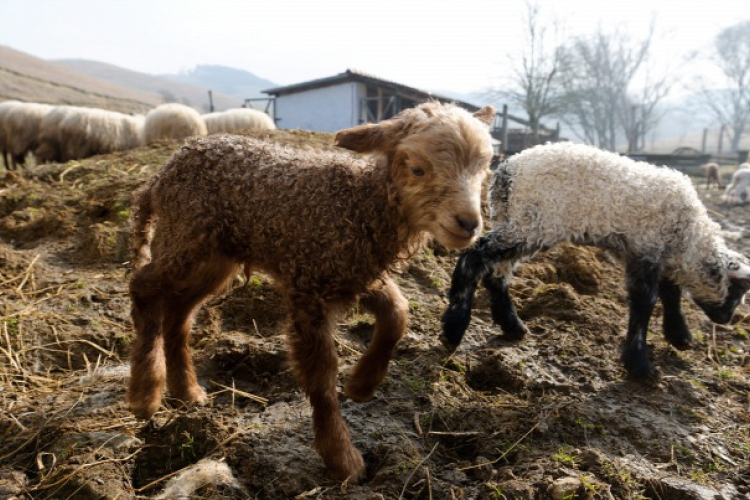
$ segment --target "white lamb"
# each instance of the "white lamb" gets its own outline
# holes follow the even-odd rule
[[[204,114],[203,118],[207,128],[208,134],[225,133],[237,133],[248,129],[267,130],[276,128],[273,120],[270,116],[263,112],[258,110],[246,108],[237,108],[223,111]]]
[[[722,201],[733,204],[746,203],[750,197],[750,163],[742,163],[733,174],[730,182],[722,195]]]
[[[495,171],[489,191],[490,217],[494,224],[493,230],[461,255],[454,272],[449,296],[450,304],[443,316],[443,341],[450,349],[458,346],[470,321],[473,294],[481,278],[489,291],[492,316],[509,338],[521,339],[527,331],[517,315],[508,292],[508,282],[514,261],[564,241],[609,249],[625,261],[630,308],[630,322],[621,358],[630,376],[640,379],[656,374],[648,358],[646,340],[648,326],[657,298],[661,298],[664,311],[664,336],[673,346],[684,349],[691,345],[691,335],[680,307],[681,290],[685,289],[713,322],[727,323],[750,286],[750,264],[744,256],[727,248],[720,234],[720,227],[710,219],[688,176],[668,168],[658,167],[583,145],[558,143],[534,147],[512,157]]]

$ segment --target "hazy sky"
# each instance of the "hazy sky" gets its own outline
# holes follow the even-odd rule
[[[202,0],[0,0],[0,43],[42,58],[80,58],[97,60],[148,73],[173,73],[202,64],[218,64],[241,68],[283,85],[329,76],[351,68],[422,89],[462,92],[480,91],[499,82],[509,53],[518,47],[522,35],[521,16],[525,6],[522,0],[468,0],[460,1],[420,0],[340,1],[270,0],[254,1]],[[662,0],[630,0],[626,2],[585,0],[542,0],[542,8],[549,14],[559,15],[572,33],[590,32],[600,23],[613,27],[619,25],[637,34],[644,33],[655,14],[657,26],[669,36],[659,42],[663,58],[676,57],[687,51],[705,49],[719,29],[750,18],[749,0],[720,0],[693,2]]]

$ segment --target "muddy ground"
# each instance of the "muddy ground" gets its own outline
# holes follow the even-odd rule
[[[645,383],[628,381],[618,357],[628,318],[621,266],[603,251],[563,246],[520,267],[512,288],[518,309],[532,333],[520,344],[503,341],[491,321],[485,293],[479,292],[473,323],[459,351],[450,358],[438,341],[439,319],[456,254],[429,247],[396,276],[411,306],[409,332],[398,348],[389,375],[373,401],[361,405],[340,397],[355,442],[367,461],[367,477],[360,485],[328,480],[319,456],[313,451],[310,409],[287,365],[283,335],[284,309],[269,280],[262,275],[236,280],[232,288],[209,302],[197,315],[192,344],[201,382],[211,395],[207,407],[186,409],[170,400],[148,425],[131,417],[124,402],[128,352],[132,336],[127,292],[126,231],[130,194],[166,160],[176,143],[64,164],[39,166],[20,173],[0,173],[0,498],[69,499],[191,498],[326,499],[739,499],[750,498],[750,306],[740,306],[735,325],[715,328],[686,298],[684,303],[696,341],[692,350],[676,351],[662,339],[659,309],[652,324],[651,357],[660,372],[660,379]],[[339,384],[372,336],[372,318],[353,307],[340,321],[336,340],[341,362]],[[750,206],[722,207],[716,190],[708,192],[700,185],[699,192],[728,233],[730,246],[750,253]],[[300,144],[328,144],[331,136],[276,132],[275,139]]]

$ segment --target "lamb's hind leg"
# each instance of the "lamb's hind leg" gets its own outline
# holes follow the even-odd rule
[[[167,384],[170,396],[185,403],[199,403],[204,401],[206,397],[205,391],[198,384],[192,360],[189,344],[191,326],[195,309],[209,296],[226,284],[238,267],[235,262],[220,256],[214,256],[201,262],[192,271],[181,278],[175,294],[165,298],[162,329],[164,336],[164,346],[167,368]]]
[[[663,332],[666,340],[676,348],[682,350],[689,349],[692,345],[692,336],[681,309],[681,291],[680,287],[670,280],[664,278],[659,285],[659,293],[663,308]]]
[[[288,296],[291,324],[289,335],[290,357],[293,371],[301,387],[309,397],[313,412],[313,424],[315,439],[315,445],[331,475],[338,480],[350,479],[355,481],[361,477],[364,472],[364,461],[358,450],[353,446],[347,427],[340,410],[336,385],[338,368],[338,361],[333,336],[334,325],[332,315],[325,303],[312,297],[292,292]]]
[[[154,264],[149,264],[135,272],[130,283],[131,313],[136,334],[131,353],[131,372],[127,397],[131,411],[139,418],[150,418],[157,410],[160,404],[166,376],[166,367],[164,358],[163,343],[160,327],[163,314],[163,302],[161,298],[160,280]]]
[[[365,401],[371,399],[377,387],[386,376],[390,360],[397,343],[403,336],[406,330],[408,313],[408,303],[393,280],[386,276],[378,285],[360,299],[360,303],[375,316],[375,331],[371,342],[367,350],[349,374],[348,380],[345,386],[345,392],[356,401]]]
[[[626,338],[623,349],[622,359],[630,377],[642,379],[656,375],[655,371],[649,360],[646,340],[648,331],[648,327],[659,292],[659,284],[660,266],[651,262],[639,260],[629,260],[626,266],[627,284],[630,306],[629,324]]]

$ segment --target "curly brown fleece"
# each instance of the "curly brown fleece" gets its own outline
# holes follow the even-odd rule
[[[365,125],[339,132],[336,144],[355,151],[376,153],[368,160],[358,159],[347,153],[293,149],[241,136],[225,135],[189,139],[135,198],[132,243],[135,272],[130,283],[133,322],[137,333],[132,355],[128,398],[132,412],[147,419],[158,409],[165,381],[172,397],[191,403],[203,401],[207,397],[196,381],[188,344],[190,328],[195,309],[212,293],[218,291],[241,266],[269,272],[284,296],[291,320],[288,334],[292,369],[312,404],[315,444],[331,474],[338,479],[359,478],[365,470],[362,457],[354,447],[339,408],[336,387],[337,359],[333,336],[337,314],[357,300],[376,317],[375,331],[370,346],[350,373],[344,390],[355,400],[368,400],[385,376],[392,352],[406,329],[408,304],[387,272],[394,263],[416,251],[428,232],[450,248],[469,247],[481,230],[480,193],[492,154],[488,125],[495,113],[489,106],[472,115],[459,107],[429,102],[376,125]]]

